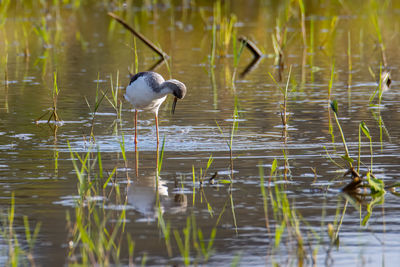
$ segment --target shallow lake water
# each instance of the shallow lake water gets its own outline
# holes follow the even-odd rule
[[[400,96],[398,83],[400,60],[397,51],[400,44],[398,34],[400,6],[390,0],[381,5],[354,3],[331,4],[304,0],[307,48],[304,50],[299,3],[290,4],[287,26],[287,43],[283,51],[282,80],[274,51],[272,38],[277,21],[288,6],[278,1],[234,1],[222,3],[222,13],[237,15],[235,30],[255,43],[264,54],[250,71],[243,73],[252,61],[252,54],[245,47],[240,57],[234,83],[234,57],[231,44],[225,56],[217,54],[214,65],[210,65],[213,40],[213,1],[185,1],[89,3],[44,6],[17,1],[11,3],[0,29],[1,73],[0,106],[0,206],[5,222],[13,193],[15,200],[15,227],[17,241],[23,250],[28,251],[23,217],[28,216],[31,229],[40,221],[41,226],[33,251],[34,262],[40,266],[60,266],[83,261],[82,246],[71,232],[78,209],[99,209],[98,214],[107,229],[115,229],[116,222],[123,220],[125,229],[117,229],[121,255],[109,257],[112,263],[128,265],[130,261],[127,239],[128,234],[135,243],[132,261],[136,264],[159,265],[184,265],[176,233],[183,239],[188,217],[202,232],[207,245],[213,239],[211,254],[207,260],[191,242],[189,264],[210,265],[324,265],[395,266],[400,257],[399,197],[395,190],[379,196],[344,194],[341,189],[351,181],[343,175],[346,170],[334,164],[327,154],[344,167],[347,163],[340,158],[345,154],[340,133],[329,105],[329,84],[333,64],[334,73],[330,99],[338,100],[338,117],[355,167],[358,155],[359,125],[363,120],[370,130],[373,158],[373,174],[388,186],[398,183],[400,171]],[[165,77],[172,77],[185,83],[188,89],[186,97],[178,102],[175,114],[170,114],[172,96],[161,107],[159,117],[161,143],[165,143],[161,174],[156,180],[156,140],[153,114],[140,111],[138,124],[139,178],[135,178],[133,108],[121,97],[121,117],[105,97],[92,120],[97,87],[100,99],[103,91],[111,100],[111,87],[119,89],[121,96],[129,80],[129,72],[134,66],[134,43],[131,34],[106,14],[112,10],[165,51],[170,59],[155,69]],[[77,156],[90,155],[90,178],[99,178],[99,154],[104,175],[99,182],[101,190],[93,190],[81,198],[78,178],[73,162],[81,169]],[[138,71],[149,70],[159,59],[151,50],[137,39]],[[57,107],[61,122],[47,124],[48,115],[34,123],[52,105],[53,73],[57,75],[58,96]],[[370,100],[378,86],[381,67],[385,64],[391,75],[391,86],[383,94],[378,106],[378,96]],[[290,77],[287,109],[289,116],[286,137],[280,114],[283,95],[269,74],[274,77],[283,89]],[[370,142],[362,132],[360,174],[365,175],[370,167]],[[282,212],[272,206],[278,195],[287,199],[295,219],[286,221]],[[9,262],[9,243],[4,232],[0,240],[2,251],[0,262]],[[160,226],[160,218],[170,225],[171,253],[167,248],[165,235]],[[232,138],[233,170],[230,165],[229,140],[234,121],[239,124]],[[36,32],[45,23],[50,38],[48,45]],[[205,176],[203,185],[199,184],[200,167],[203,173],[211,156],[213,160]],[[266,217],[261,186],[265,188],[268,212]],[[270,173],[275,158],[278,170],[272,178]],[[378,31],[383,35],[384,53],[379,44]],[[260,185],[260,170],[264,171],[265,183]],[[114,178],[103,188],[103,184],[112,172]],[[377,19],[379,31],[373,26],[374,15]],[[216,172],[215,184],[207,181]],[[28,45],[30,57],[23,56]],[[95,219],[87,228],[95,228]],[[30,262],[23,254],[21,262]],[[335,15],[338,23],[331,27]],[[338,238],[332,239],[330,228]],[[93,129],[95,141],[89,137]],[[121,147],[127,152],[125,161]],[[209,238],[216,228],[215,238]],[[193,169],[197,179],[193,183]],[[26,26],[27,37],[22,33]]]

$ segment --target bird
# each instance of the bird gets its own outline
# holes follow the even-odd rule
[[[158,112],[161,105],[166,99],[168,94],[172,94],[174,97],[172,108],[172,114],[174,114],[176,106],[177,100],[185,97],[187,90],[185,84],[175,79],[166,80],[158,73],[150,71],[146,71],[137,73],[131,77],[129,85],[126,88],[125,99],[132,105],[135,110],[134,122],[135,128],[135,137],[134,141],[135,145],[135,155],[137,155],[137,118],[138,110],[149,111],[155,115],[156,132],[157,140],[157,162],[158,164],[159,142],[158,119]],[[138,162],[136,160],[136,175],[137,171]]]

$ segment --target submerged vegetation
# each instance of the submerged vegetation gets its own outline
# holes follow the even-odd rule
[[[4,74],[0,105],[11,128],[0,128],[0,138],[7,137],[0,149],[13,156],[0,159],[0,169],[14,169],[5,176],[19,176],[19,172],[26,172],[30,182],[5,180],[0,249],[0,262],[9,265],[47,265],[40,249],[47,249],[48,226],[46,210],[40,210],[40,216],[30,211],[42,196],[24,189],[25,184],[38,183],[32,176],[37,168],[40,178],[46,181],[45,189],[57,195],[48,202],[64,212],[56,237],[63,240],[58,248],[68,265],[130,266],[137,265],[194,265],[217,264],[246,265],[248,259],[259,257],[256,264],[277,265],[330,265],[342,246],[348,246],[344,232],[370,234],[370,226],[381,227],[376,232],[385,232],[385,222],[377,224],[377,218],[384,217],[387,198],[400,196],[396,189],[400,183],[391,170],[399,172],[398,163],[386,162],[386,158],[398,160],[398,144],[390,138],[398,139],[396,106],[398,94],[392,90],[392,73],[397,71],[391,43],[398,21],[391,25],[385,11],[400,8],[394,1],[370,1],[359,10],[353,2],[316,3],[300,0],[275,3],[257,2],[258,8],[247,7],[234,1],[216,1],[206,4],[196,1],[103,1],[77,0],[43,1],[0,1],[1,70]],[[154,151],[152,139],[144,139],[144,145],[137,147],[134,133],[139,129],[151,136],[155,134],[147,117],[133,129],[132,114],[123,99],[123,90],[132,72],[154,70],[185,78],[189,85],[187,103],[177,114],[159,122],[166,125],[161,150]],[[42,127],[21,129],[13,120],[20,122],[20,115],[24,120],[52,128],[48,137]],[[370,45],[368,57],[354,48],[358,43],[361,51],[366,42]],[[41,153],[29,151],[19,140],[27,141]],[[24,158],[21,164],[13,167],[14,153]],[[46,172],[48,161],[54,162],[54,173]],[[23,112],[15,105],[23,99]],[[24,202],[25,192],[34,203]],[[116,27],[116,21],[125,27]]]

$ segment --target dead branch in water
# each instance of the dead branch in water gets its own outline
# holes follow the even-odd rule
[[[121,18],[115,14],[111,12],[108,12],[108,15],[115,19],[117,21],[121,24],[134,35],[138,38],[154,51],[164,59],[168,57],[168,55],[155,45],[143,35],[135,30],[129,25]]]
[[[252,41],[248,40],[248,38],[243,36],[240,36],[238,39],[239,41],[244,43],[245,45],[251,52],[255,58],[259,58],[262,57],[263,54],[258,48]]]
[[[240,74],[240,78],[242,78],[250,72],[257,66],[260,61],[260,60],[263,55],[263,54],[258,48],[252,41],[248,40],[248,38],[243,36],[241,36],[237,39],[241,42],[248,48],[253,55],[254,58],[253,59],[248,65],[244,71]]]
[[[254,57],[253,59],[247,66],[240,74],[239,76],[240,78],[244,78],[247,74],[257,67],[257,66],[260,61],[260,57]]]

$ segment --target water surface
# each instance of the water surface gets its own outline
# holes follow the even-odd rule
[[[344,173],[327,158],[325,147],[337,161],[344,152],[339,132],[329,108],[328,89],[333,61],[335,65],[331,97],[339,102],[339,117],[351,155],[357,159],[359,124],[363,120],[371,131],[373,154],[373,173],[387,185],[397,183],[400,171],[400,128],[398,78],[399,60],[396,51],[400,44],[395,34],[399,22],[396,2],[382,7],[357,10],[352,6],[327,6],[323,4],[307,3],[306,22],[308,37],[313,29],[314,46],[303,49],[299,18],[293,17],[288,24],[288,43],[285,49],[283,78],[279,83],[284,88],[290,65],[292,69],[288,102],[289,120],[286,140],[282,137],[283,129],[280,116],[282,94],[268,73],[279,79],[271,38],[274,31],[276,16],[282,13],[283,4],[258,1],[228,3],[225,8],[238,17],[237,32],[252,39],[266,53],[246,76],[239,76],[253,59],[246,48],[241,56],[234,87],[231,82],[234,71],[232,50],[224,57],[217,57],[213,67],[208,63],[211,54],[213,2],[205,1],[187,6],[178,1],[151,5],[141,4],[114,6],[114,10],[164,50],[171,59],[156,69],[163,75],[180,80],[186,84],[188,92],[184,100],[178,102],[175,116],[169,113],[172,102],[169,98],[160,110],[160,137],[165,140],[165,151],[159,185],[155,184],[156,148],[154,118],[146,112],[139,113],[139,177],[135,180],[133,111],[128,102],[122,101],[121,121],[107,99],[102,102],[94,120],[85,99],[94,107],[97,87],[111,97],[110,87],[118,85],[121,95],[129,80],[129,70],[134,62],[132,37],[122,26],[112,23],[107,13],[113,7],[100,4],[85,4],[76,9],[71,6],[43,8],[32,11],[29,6],[12,3],[1,29],[0,51],[2,55],[0,101],[0,204],[6,216],[12,191],[15,195],[16,211],[15,227],[21,244],[25,249],[23,216],[28,216],[31,225],[37,222],[43,223],[33,252],[37,265],[58,266],[73,262],[67,255],[70,236],[67,227],[66,213],[74,214],[79,197],[76,174],[72,162],[70,150],[80,153],[101,151],[104,172],[109,174],[117,166],[116,181],[127,203],[123,205],[111,194],[92,196],[88,199],[115,215],[107,220],[112,224],[122,209],[126,211],[126,230],[135,242],[134,262],[139,264],[145,254],[149,265],[183,264],[178,248],[173,239],[173,255],[168,255],[162,232],[158,226],[158,212],[154,204],[159,199],[164,221],[170,222],[172,229],[182,230],[191,215],[207,238],[221,215],[209,264],[230,265],[237,256],[241,265],[298,264],[297,244],[290,233],[285,232],[280,246],[275,248],[275,229],[279,226],[269,202],[270,231],[266,228],[263,203],[260,187],[260,166],[264,169],[267,193],[282,185],[291,206],[301,214],[300,227],[306,250],[304,264],[337,265],[395,266],[399,255],[398,195],[387,193],[374,208],[366,227],[360,224],[366,215],[371,196],[360,197],[361,204],[340,191],[350,180],[342,177]],[[370,97],[376,89],[382,60],[377,36],[369,15],[376,10],[386,47],[385,51],[392,80],[390,90],[384,93],[380,107],[370,105]],[[237,99],[238,129],[233,138],[233,184],[200,185],[192,182],[192,167],[199,176],[199,168],[205,169],[210,155],[214,160],[205,178],[218,171],[217,181],[230,180],[230,158],[227,143],[234,118],[235,98]],[[22,30],[23,22],[30,28],[40,25],[42,15],[46,13],[51,45],[46,46],[32,30],[28,35],[30,57],[24,57],[25,41]],[[52,104],[53,72],[57,74],[59,90],[58,108],[62,123],[48,125],[46,117],[38,124],[34,123]],[[148,70],[158,59],[149,48],[137,41],[139,71]],[[343,218],[339,233],[340,240],[337,247],[330,245],[327,224],[337,224],[343,213]],[[369,140],[362,136],[362,173],[366,173],[370,163]],[[328,37],[330,21],[335,14],[340,19],[325,48],[319,46]],[[268,184],[270,170],[274,159],[279,163],[277,181]],[[124,244],[120,258],[121,264],[128,264],[128,251]],[[352,70],[349,80],[348,36],[350,36]],[[126,167],[121,152],[121,143],[124,139],[127,159]],[[89,141],[92,124],[96,143]],[[330,120],[334,131],[333,141],[329,128]],[[192,263],[196,262],[196,253],[192,251]],[[379,115],[384,125],[381,132]],[[214,210],[211,216],[208,205]],[[233,215],[230,202],[234,204]]]

